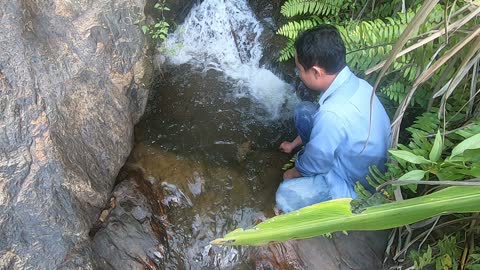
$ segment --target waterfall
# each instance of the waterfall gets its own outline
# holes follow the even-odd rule
[[[259,63],[262,56],[262,47],[259,41],[263,28],[256,18],[245,0],[206,0],[195,6],[187,17],[183,25],[179,26],[175,32],[169,36],[166,42],[167,48],[178,48],[167,58],[170,63],[178,65],[189,63],[204,70],[215,69],[223,72],[226,76],[236,82],[236,97],[242,97],[247,96],[263,106],[273,119],[278,118],[281,114],[285,107],[290,108],[297,100],[293,92],[292,87],[283,81],[270,71],[260,67]]]

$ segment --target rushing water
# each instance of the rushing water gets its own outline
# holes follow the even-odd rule
[[[194,7],[185,22],[169,39],[167,44],[183,43],[182,47],[168,59],[168,67],[153,89],[145,116],[136,128],[136,146],[129,161],[139,166],[164,189],[165,195],[162,202],[168,210],[169,226],[169,247],[167,269],[222,269],[241,268],[248,259],[244,248],[213,247],[208,242],[238,227],[250,227],[265,217],[273,215],[274,194],[282,175],[281,166],[289,159],[276,148],[282,140],[293,137],[287,131],[292,130],[291,121],[287,120],[291,113],[291,106],[297,101],[290,87],[271,72],[258,66],[262,51],[258,41],[262,28],[244,1],[221,1],[205,0],[201,5]]]
[[[184,23],[167,41],[167,47],[179,47],[168,60],[175,65],[189,63],[205,71],[213,69],[221,71],[228,77],[236,81],[234,94],[238,97],[247,96],[263,106],[272,118],[284,117],[285,107],[291,107],[296,101],[295,96],[291,95],[291,87],[280,79],[267,69],[259,67],[259,63],[262,56],[262,46],[259,41],[263,28],[255,18],[245,0],[205,0],[202,4],[194,7]]]

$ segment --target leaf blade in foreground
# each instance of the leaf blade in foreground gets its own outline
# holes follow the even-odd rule
[[[424,196],[402,201],[370,207],[360,214],[352,214],[350,205],[351,199],[347,198],[329,201],[310,206],[284,215],[278,216],[263,222],[251,229],[247,230],[238,229],[228,234],[223,238],[214,240],[211,244],[222,245],[263,245],[272,242],[294,239],[302,239],[339,231],[363,230],[367,231],[387,229],[409,224],[441,214],[454,212],[461,213],[480,212],[480,187],[450,187],[440,191]]]

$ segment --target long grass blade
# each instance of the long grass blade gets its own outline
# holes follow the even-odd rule
[[[476,62],[473,69],[473,73],[472,78],[470,90],[470,98],[468,102],[467,115],[467,117],[471,115],[473,112],[474,104],[474,98],[476,94],[476,87],[478,80],[478,66],[479,62]]]
[[[448,61],[475,38],[480,34],[480,27],[477,27],[474,31],[461,42],[451,49],[446,53],[430,67],[423,72],[415,81],[412,87],[398,108],[395,114],[394,119],[392,123],[392,133],[391,146],[395,147],[398,141],[399,132],[402,119],[405,112],[414,94],[420,85],[426,81],[443,65]]]
[[[414,50],[427,44],[444,35],[448,32],[456,31],[456,30],[464,25],[477,16],[480,12],[480,8],[477,8],[466,16],[459,20],[451,24],[447,27],[436,31],[428,37],[425,38],[417,42],[411,46],[403,50],[395,56],[395,60],[396,59]],[[366,71],[365,74],[368,75],[378,70],[383,67],[386,63],[386,61],[383,61],[371,68]]]
[[[219,239],[214,240],[211,244],[222,245],[263,245],[275,241],[283,241],[293,239],[302,239],[339,231],[362,230],[366,231],[387,229],[413,223],[442,214],[455,212],[462,213],[480,212],[480,187],[450,187],[421,197],[370,207],[358,214],[351,213],[350,199],[339,199],[325,202],[306,207],[296,211],[269,219],[248,230],[238,229]]]
[[[461,81],[468,73],[473,66],[477,63],[480,58],[480,54],[474,57],[470,55],[463,60],[468,60],[468,62],[463,61],[454,77],[448,81],[441,89],[434,93],[433,98],[437,98],[449,92],[447,91],[453,91],[458,85]],[[474,51],[477,52],[480,47]],[[480,46],[480,42],[479,45]]]
[[[462,62],[452,82],[449,86],[442,99],[442,103],[440,109],[441,112],[445,110],[447,100],[451,95],[456,87],[460,82],[463,79],[473,66],[474,64],[478,62],[480,55],[474,56],[480,48],[480,36],[478,36],[480,33],[480,27],[476,30],[478,31],[476,40],[473,44],[466,56]]]
[[[428,16],[431,11],[440,0],[428,0],[424,2],[421,8],[400,36],[398,40],[394,46],[391,52],[376,81],[373,87],[370,99],[369,131],[363,148],[360,153],[363,153],[367,146],[371,135],[371,131],[373,110],[373,101],[375,94],[377,88],[381,80],[385,74],[391,64],[395,61],[395,57],[397,54],[403,47],[409,39],[411,35],[418,30],[418,29]]]

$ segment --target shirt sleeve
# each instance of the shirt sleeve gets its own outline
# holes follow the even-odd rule
[[[343,122],[335,113],[328,111],[321,111],[315,116],[314,123],[309,142],[305,146],[304,152],[296,159],[295,168],[304,176],[311,176],[321,174],[327,174],[332,169],[334,162],[335,152],[346,137],[345,126]]]

